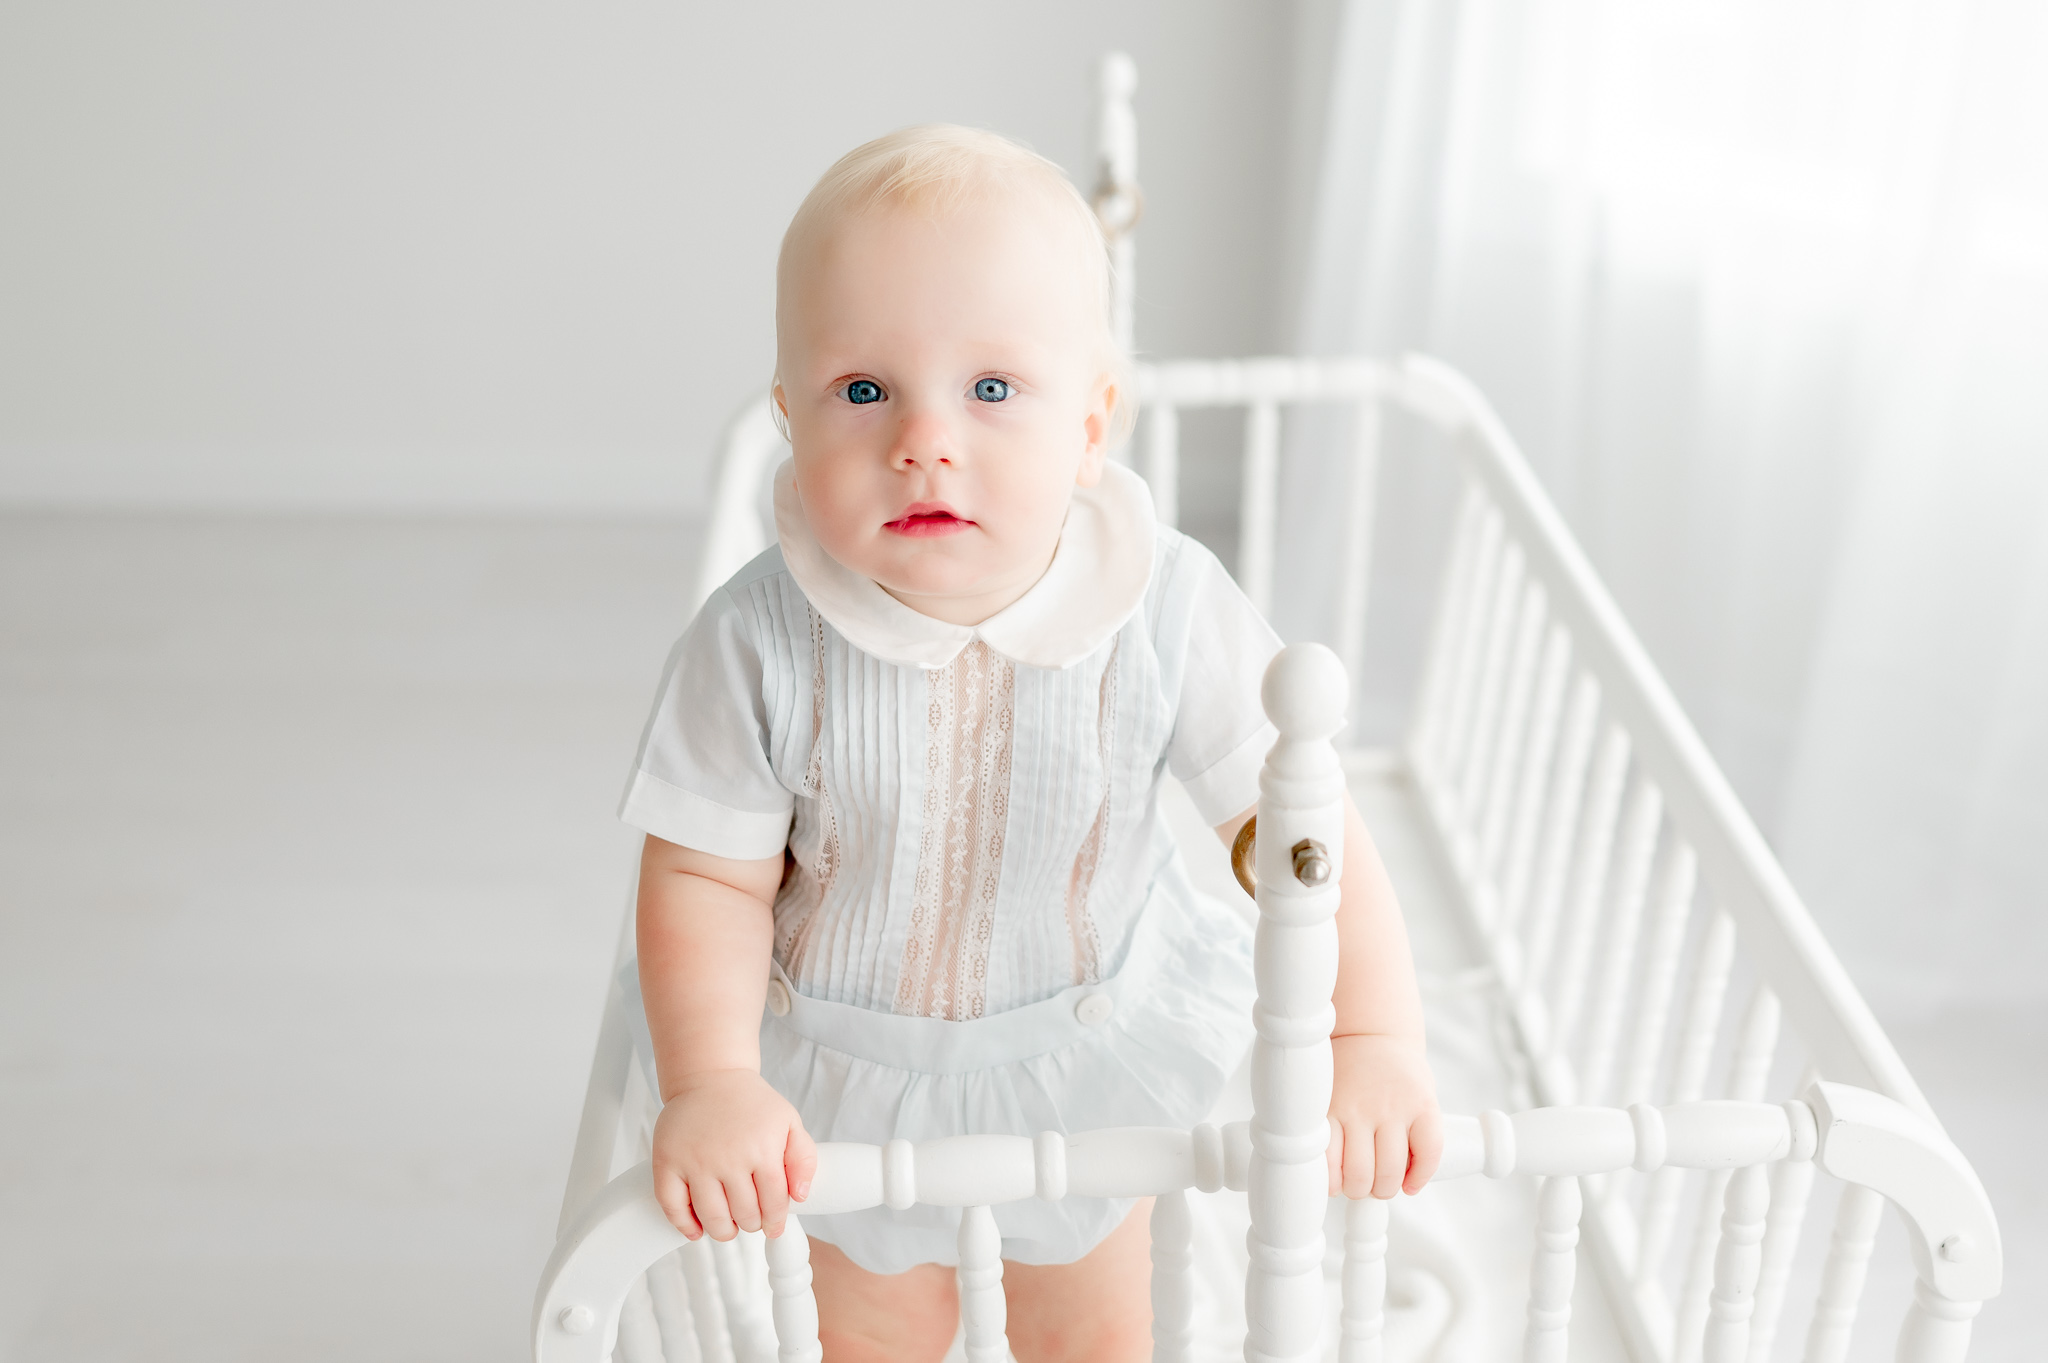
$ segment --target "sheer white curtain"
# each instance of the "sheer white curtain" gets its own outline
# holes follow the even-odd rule
[[[1850,965],[1882,1008],[2035,1003],[2048,965],[2048,80],[2048,7],[2028,0],[1351,0],[1340,7],[1299,331],[1308,352],[1428,350],[1469,372],[1493,398]],[[1313,447],[1304,447],[1292,476],[1315,478]]]

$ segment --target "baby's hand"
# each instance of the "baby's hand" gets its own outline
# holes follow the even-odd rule
[[[1422,1041],[1382,1035],[1352,1035],[1333,1038],[1334,1070],[1330,1116],[1332,1131],[1328,1150],[1329,1192],[1356,1199],[1368,1195],[1386,1200],[1401,1191],[1418,1193],[1437,1169],[1442,1152],[1442,1123]]]
[[[653,1180],[656,1197],[671,1223],[691,1241],[708,1232],[715,1240],[730,1241],[739,1230],[764,1230],[772,1238],[780,1235],[791,1201],[806,1198],[816,1167],[816,1148],[794,1107],[753,1070],[713,1070],[688,1076],[659,1113],[653,1136]]]

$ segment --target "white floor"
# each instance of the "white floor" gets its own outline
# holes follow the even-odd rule
[[[0,1361],[521,1359],[533,1277],[549,1246],[631,842],[610,814],[679,613],[690,548],[684,527],[663,524],[0,516]],[[2001,1208],[2008,1253],[2008,1295],[1984,1313],[1975,1359],[2048,1357],[2039,1290],[2048,1283],[2048,1184],[2031,1135],[2048,1128],[2048,1014],[2022,1017],[1951,1016],[1893,1028],[1903,1050]]]

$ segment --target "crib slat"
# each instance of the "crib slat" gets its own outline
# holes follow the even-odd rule
[[[1270,615],[1279,447],[1279,411],[1275,402],[1255,402],[1248,408],[1242,468],[1238,580],[1244,592],[1261,613]]]
[[[1724,1005],[1735,943],[1734,922],[1725,911],[1716,911],[1710,924],[1697,962],[1670,1090],[1671,1103],[1695,1101],[1704,1093],[1706,1074]]]
[[[1814,1178],[1815,1165],[1809,1160],[1784,1160],[1773,1169],[1757,1292],[1756,1308],[1751,1324],[1749,1359],[1756,1363],[1765,1363],[1770,1356]]]
[[[1484,882],[1495,887],[1494,904],[1498,912],[1498,873],[1510,812],[1512,794],[1517,790],[1520,770],[1528,756],[1525,750],[1530,733],[1529,717],[1537,685],[1537,658],[1547,622],[1547,599],[1541,584],[1531,580],[1526,584],[1509,659],[1504,707],[1493,752],[1475,808],[1475,823],[1478,834],[1477,866]]]
[[[1478,490],[1468,486],[1460,499],[1438,607],[1434,618],[1409,739],[1411,759],[1425,779],[1437,769],[1437,759],[1456,677],[1456,655],[1469,608],[1483,506]]]
[[[1179,433],[1178,408],[1163,402],[1155,402],[1148,407],[1145,418],[1146,426],[1141,472],[1150,489],[1158,521],[1170,527],[1178,523],[1178,489]]]
[[[1523,927],[1521,986],[1532,994],[1539,988],[1541,976],[1538,951],[1548,958],[1577,831],[1598,716],[1599,696],[1597,682],[1582,673],[1573,688],[1543,829],[1537,848],[1536,872]]]
[[[1683,1362],[1697,1356],[1692,1343],[1699,1338],[1710,1313],[1710,1279],[1717,1270],[1716,1222],[1726,1199],[1735,1197],[1728,1170],[1711,1173],[1700,1207],[1693,1248],[1677,1315],[1677,1358]],[[1733,1053],[1727,1098],[1751,1103],[1761,1099],[1778,1036],[1781,1014],[1777,998],[1767,986],[1759,985],[1744,1013]]]
[[[1369,1197],[1346,1202],[1341,1321],[1338,1363],[1382,1363],[1386,1284],[1386,1258],[1390,1201]]]
[[[1157,1196],[1152,1209],[1150,1225],[1152,1273],[1151,1284],[1153,1363],[1192,1363],[1194,1356],[1193,1312],[1195,1297],[1193,1274],[1193,1224],[1186,1194],[1177,1192]]]
[[[1738,1101],[1760,1101],[1767,1086],[1770,1066],[1775,1054],[1782,1018],[1782,1010],[1778,998],[1768,985],[1759,983],[1745,1012],[1730,1072],[1727,1096]]]
[[[1511,940],[1524,910],[1546,787],[1561,720],[1570,660],[1569,634],[1560,626],[1552,626],[1547,638],[1528,751],[1524,757],[1501,877],[1501,901],[1495,934]]]
[[[1379,457],[1383,424],[1383,404],[1376,394],[1353,406],[1347,493],[1347,517],[1340,568],[1336,649],[1354,686],[1363,673]]]
[[[795,1214],[786,1218],[783,1235],[766,1241],[765,1250],[768,1268],[778,1363],[820,1363],[823,1354],[818,1334],[819,1322],[812,1282],[809,1241]]]
[[[616,1363],[664,1363],[662,1341],[647,1283],[644,1276],[633,1279],[621,1308],[614,1357]]]
[[[709,1238],[701,1237],[693,1242],[687,1242],[676,1252],[688,1289],[703,1363],[736,1363],[732,1337],[728,1329],[723,1296]]]
[[[1735,1171],[1728,1184],[1715,1260],[1710,1317],[1706,1326],[1702,1353],[1703,1363],[1746,1363],[1750,1341],[1750,1324],[1755,1305],[1755,1290],[1761,1264],[1761,1247],[1768,1201],[1768,1176],[1764,1166],[1752,1165]]]
[[[729,1241],[709,1241],[725,1311],[726,1330],[736,1357],[741,1360],[766,1357],[775,1347],[773,1327],[765,1312],[756,1269],[764,1263],[756,1247],[766,1241],[759,1232],[741,1232]]]
[[[1470,718],[1475,704],[1481,656],[1495,598],[1503,535],[1500,514],[1493,506],[1483,506],[1476,534],[1477,545],[1456,641],[1450,655],[1449,697],[1432,763],[1444,795],[1455,796],[1456,777],[1469,737]]]
[[[1608,1093],[1621,1018],[1627,998],[1637,937],[1645,915],[1644,902],[1663,808],[1660,790],[1647,780],[1639,780],[1619,840],[1612,911],[1607,920],[1605,950],[1596,974],[1592,1015],[1588,1026],[1580,1091],[1581,1101],[1600,1102]],[[1559,1044],[1568,1044],[1570,1022],[1561,1023]]]
[[[666,1363],[699,1363],[701,1355],[694,1316],[690,1307],[680,1264],[673,1253],[656,1261],[645,1276]]]
[[[1509,659],[1517,619],[1524,601],[1526,560],[1518,547],[1510,543],[1503,557],[1481,658],[1471,732],[1461,763],[1452,770],[1463,843],[1476,855],[1479,827],[1479,803],[1494,756],[1503,699],[1508,683]]]
[[[1648,916],[1650,931],[1645,947],[1638,1006],[1635,1013],[1631,1049],[1617,1101],[1625,1105],[1650,1100],[1657,1061],[1662,1047],[1685,938],[1685,930],[1697,881],[1697,857],[1688,843],[1675,839],[1667,852]]]
[[[1725,911],[1716,911],[1708,924],[1695,965],[1687,1011],[1681,1027],[1678,1057],[1667,1102],[1678,1103],[1696,1101],[1702,1094],[1706,1070],[1723,1005],[1735,942],[1735,928]],[[1667,1166],[1653,1174],[1641,1219],[1642,1232],[1635,1273],[1638,1284],[1653,1284],[1671,1237],[1685,1171]]]
[[[1804,1356],[1805,1363],[1841,1363],[1847,1353],[1883,1205],[1883,1196],[1859,1185],[1848,1185],[1842,1189],[1820,1292],[1809,1329]]]
[[[1531,1272],[1531,1288],[1524,1348],[1525,1363],[1565,1363],[1582,1204],[1578,1179],[1570,1175],[1544,1178],[1538,1198],[1537,1248]]]
[[[1002,1287],[1001,1237],[990,1209],[986,1206],[963,1207],[958,1240],[958,1277],[960,1308],[968,1363],[1007,1363],[1009,1353],[1006,1338],[1006,1301]]]
[[[1555,966],[1557,980],[1544,989],[1559,1024],[1552,1032],[1551,1050],[1561,1049],[1576,1013],[1611,862],[1630,749],[1628,735],[1617,725],[1610,723],[1603,734],[1589,780],[1563,912],[1549,919],[1554,931],[1532,942],[1529,963],[1532,982],[1540,987]]]

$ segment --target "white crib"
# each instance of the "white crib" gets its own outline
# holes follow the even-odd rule
[[[1637,1363],[1731,1363],[1794,1356],[1798,1304],[1806,1304],[1802,1359],[1830,1363],[1846,1358],[1884,1205],[1898,1210],[1916,1278],[1896,1354],[1911,1363],[1963,1358],[1978,1308],[2001,1288],[2000,1236],[1987,1199],[1483,397],[1445,365],[1416,358],[1155,363],[1141,367],[1138,459],[1165,520],[1173,520],[1181,409],[1239,407],[1246,413],[1238,579],[1262,607],[1272,591],[1281,408],[1334,403],[1354,408],[1346,537],[1332,552],[1342,609],[1338,650],[1289,648],[1268,673],[1265,704],[1281,734],[1263,773],[1255,853],[1260,967],[1249,1120],[1200,1126],[822,1147],[809,1212],[924,1203],[962,1207],[959,1273],[964,1355],[975,1363],[1005,1359],[999,1243],[988,1206],[1025,1197],[1152,1196],[1156,1360],[1236,1356],[1240,1340],[1203,1329],[1193,1253],[1204,1193],[1249,1189],[1241,1355],[1248,1360],[1378,1360],[1384,1355],[1389,1204],[1364,1199],[1330,1220],[1323,1165],[1339,813],[1347,779],[1384,845],[1407,832],[1418,853],[1388,856],[1409,918],[1453,923],[1482,968],[1471,973],[1505,1018],[1500,1050],[1540,1107],[1449,1117],[1440,1183],[1537,1176],[1523,1349],[1530,1360],[1564,1360],[1582,1238],[1620,1351]],[[654,1103],[635,1063],[622,993],[608,997],[553,1256],[542,1274],[532,1329],[538,1363],[818,1359],[801,1217],[780,1240],[685,1244],[655,1205],[645,1156]],[[1390,415],[1426,424],[1455,462],[1463,487],[1411,728],[1399,752],[1343,745],[1342,717],[1361,655],[1377,455]],[[759,400],[745,408],[726,438],[696,600],[770,541],[761,492],[784,448]],[[1136,199],[1132,69],[1118,56],[1104,63],[1102,215],[1113,228],[1127,329]],[[1834,1196],[1831,1235],[1806,1224],[1824,1188]],[[1323,1307],[1326,1276],[1342,1285],[1334,1325]]]

